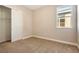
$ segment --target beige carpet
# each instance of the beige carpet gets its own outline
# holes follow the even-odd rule
[[[78,53],[79,51],[76,47],[64,44],[61,44],[59,43],[46,40],[37,38],[27,38],[29,39],[21,40],[17,41],[13,43],[8,42],[2,43],[0,45],[0,52],[1,52],[4,53],[2,52],[9,53]]]

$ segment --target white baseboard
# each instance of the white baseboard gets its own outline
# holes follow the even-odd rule
[[[18,38],[10,41],[13,42],[20,40],[26,39],[32,37],[32,35],[27,36],[22,38]]]
[[[33,35],[33,37],[44,39],[53,41],[61,43],[70,45],[75,46],[79,46],[75,43],[69,42],[58,40],[54,39],[41,36]]]
[[[59,40],[46,37],[35,35],[30,35],[25,37],[21,38],[23,39],[26,39],[32,37],[40,38],[43,39],[53,41],[60,43],[66,44],[78,47],[79,50],[79,45],[76,43],[75,43],[64,41]],[[20,40],[22,39],[17,39],[10,42],[14,42]]]
[[[26,39],[32,37],[32,35],[28,35],[30,36],[23,37],[22,39]]]
[[[21,40],[21,38],[15,38],[17,39],[12,39],[11,42],[15,42],[16,41]]]

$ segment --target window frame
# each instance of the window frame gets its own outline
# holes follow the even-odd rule
[[[57,18],[59,18],[57,10],[58,8],[56,6],[56,28],[68,28],[72,28],[72,20],[71,22],[72,18],[73,12],[72,14],[73,10],[73,6],[71,6],[71,11],[68,13],[71,13],[71,19],[70,20],[71,24],[70,22],[70,27],[63,26],[63,27],[60,26],[60,20]],[[66,16],[64,16],[60,18],[66,19],[64,17]]]

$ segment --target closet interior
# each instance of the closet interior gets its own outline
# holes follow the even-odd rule
[[[0,42],[2,42],[6,41],[11,40],[11,9],[7,7],[5,7],[1,5],[0,6]]]

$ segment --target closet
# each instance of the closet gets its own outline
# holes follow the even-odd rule
[[[0,5],[0,42],[2,42],[6,41],[11,40],[11,9],[7,7]]]

